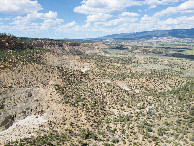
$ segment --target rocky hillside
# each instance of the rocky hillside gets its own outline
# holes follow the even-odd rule
[[[1,49],[0,62],[0,144],[9,145],[101,145],[109,146],[110,145],[192,145],[194,140],[192,132],[194,112],[193,98],[194,94],[194,81],[192,76],[185,76],[185,74],[194,68],[194,64],[191,60],[172,57],[166,57],[153,55],[142,53],[130,53],[122,55],[123,50],[109,49],[104,43],[87,43],[73,44],[65,42],[37,40],[33,42],[28,42],[30,48],[19,49],[5,48]]]

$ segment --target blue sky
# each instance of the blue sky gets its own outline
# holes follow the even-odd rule
[[[155,30],[178,29],[185,29],[194,28],[194,0],[0,0],[0,33],[10,33],[17,36],[27,37],[48,38],[60,39],[67,38],[75,38],[73,39],[84,38],[99,37],[112,34]]]

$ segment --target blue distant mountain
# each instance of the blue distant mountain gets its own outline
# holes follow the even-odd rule
[[[190,28],[192,29],[180,29],[164,30],[147,31],[132,33],[125,33],[109,35],[102,37],[96,38],[96,40],[104,40],[108,39],[121,40],[131,40],[148,39],[152,39],[154,37],[167,37],[169,36],[179,38],[194,38],[194,28]]]

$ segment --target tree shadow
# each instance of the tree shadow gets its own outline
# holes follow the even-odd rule
[[[171,53],[173,54],[168,54],[164,56],[171,57],[182,58],[191,59],[189,60],[194,60],[194,55],[188,55],[177,53]]]

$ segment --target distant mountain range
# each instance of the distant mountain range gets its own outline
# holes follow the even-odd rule
[[[194,28],[190,29],[180,29],[164,30],[147,31],[132,33],[125,33],[109,35],[102,37],[101,37],[94,39],[94,40],[98,41],[96,40],[100,41],[108,39],[119,40],[131,40],[148,39],[152,39],[154,37],[167,37],[169,36],[179,38],[194,38]]]

